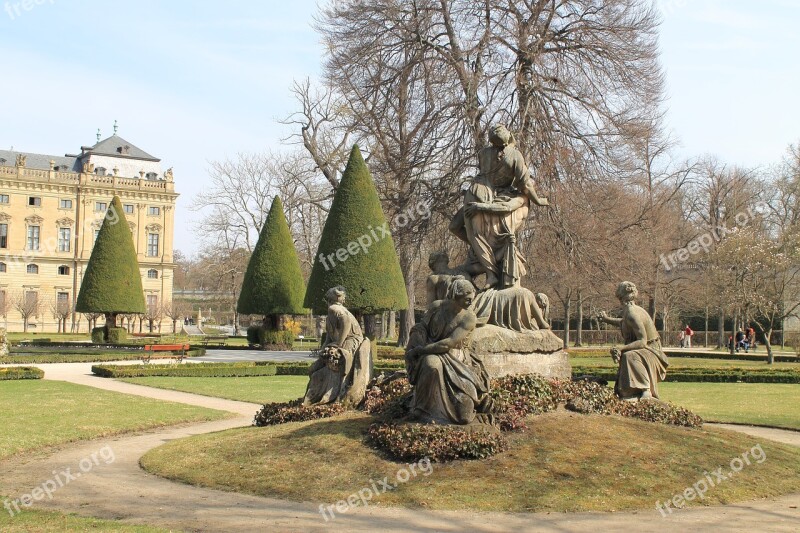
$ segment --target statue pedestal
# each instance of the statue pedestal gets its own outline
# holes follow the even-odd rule
[[[495,378],[510,375],[538,374],[548,378],[571,379],[571,367],[567,353],[563,348],[563,341],[549,330],[541,330],[522,333],[492,325],[486,325],[477,328],[473,333],[470,342],[470,349],[481,356],[490,377]]]

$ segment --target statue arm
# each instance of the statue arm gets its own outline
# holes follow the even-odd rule
[[[618,327],[622,325],[622,318],[615,318],[608,316],[603,310],[598,316],[598,320],[602,322],[612,325],[618,326]]]
[[[521,196],[517,196],[507,201],[500,201],[489,203],[484,203],[476,202],[468,204],[465,209],[466,214],[470,215],[477,211],[488,212],[500,214],[508,214],[513,212],[525,205],[525,198]]]
[[[436,342],[427,345],[417,350],[417,355],[440,354],[446,353],[450,350],[461,346],[475,328],[477,324],[477,319],[474,314],[466,318],[454,329],[451,335]]]
[[[620,348],[620,352],[623,353],[634,350],[644,349],[647,345],[647,339],[646,326],[640,318],[634,315],[632,316],[628,315],[627,322],[631,332],[636,340],[633,341]]]

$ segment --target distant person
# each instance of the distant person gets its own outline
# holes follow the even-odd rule
[[[749,347],[746,340],[746,336],[743,330],[739,328],[735,335],[735,339],[736,347],[735,351],[738,352],[743,348],[747,354]]]
[[[684,343],[684,347],[687,348],[691,348],[692,346],[692,336],[694,335],[694,331],[692,330],[688,324],[685,327],[684,332],[685,336]]]
[[[680,349],[685,347],[685,332],[684,330],[680,330],[678,334],[678,341]]]
[[[756,349],[756,334],[755,330],[751,325],[748,329],[748,342],[751,348],[754,350]]]

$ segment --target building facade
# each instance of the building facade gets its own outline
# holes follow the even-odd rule
[[[154,310],[171,301],[173,282],[173,244],[175,203],[177,198],[171,169],[162,170],[160,161],[115,134],[91,147],[82,147],[79,154],[60,157],[21,152],[0,150],[0,314],[9,331],[56,332],[60,327],[66,331],[88,331],[88,320],[73,312],[84,272],[95,240],[114,194],[121,198],[125,218],[132,232],[148,308]]]

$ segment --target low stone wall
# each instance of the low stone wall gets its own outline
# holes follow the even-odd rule
[[[490,325],[486,325],[476,329],[471,338],[470,347],[473,352],[481,355],[490,377],[495,378],[508,375],[539,374],[548,378],[571,379],[571,369],[568,354],[563,348],[563,341],[549,330],[520,333]]]

